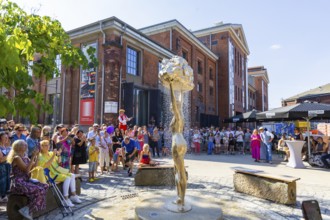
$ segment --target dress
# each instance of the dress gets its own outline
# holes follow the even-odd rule
[[[64,167],[62,168],[70,169],[70,163],[71,149],[71,145],[70,147],[71,142],[69,140],[65,140],[67,141],[62,142],[62,147],[61,158],[61,162],[60,166]],[[64,137],[60,137],[60,140],[64,139],[62,138]]]
[[[255,135],[256,134],[252,134],[251,137],[251,138],[252,158],[257,159],[255,160],[260,160],[260,144],[261,138],[259,134]]]
[[[143,154],[140,162],[143,164],[150,164],[150,159],[149,154]]]
[[[84,164],[88,163],[87,162],[86,142],[84,142],[81,146],[77,145],[80,144],[81,140],[77,138],[75,138],[75,143],[74,150],[75,148],[72,158],[72,165]]]
[[[28,197],[28,206],[31,212],[35,212],[46,208],[46,195],[48,187],[48,185],[47,184],[37,183],[33,183],[29,181],[29,177],[28,174],[23,171],[16,166],[12,168],[14,176],[12,180],[11,193],[14,194],[24,195]],[[23,161],[27,166],[29,163],[29,159],[25,157],[21,159],[23,160]]]
[[[67,177],[71,177],[71,175],[67,169],[64,169],[58,165],[57,160],[57,158],[56,155],[50,167],[47,168],[50,170],[50,177],[53,178],[57,175],[56,180],[56,182],[64,182]],[[53,152],[48,152],[48,154],[39,154],[38,162],[38,166],[45,168],[44,165],[50,160],[53,155]]]

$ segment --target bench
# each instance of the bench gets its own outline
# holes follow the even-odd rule
[[[174,165],[158,165],[154,166],[148,166],[138,167],[138,169],[136,173],[134,178],[136,187],[137,186],[175,186],[175,182]],[[186,171],[186,173],[188,179],[188,174]]]
[[[7,211],[8,219],[11,220],[22,220],[24,219],[22,215],[18,212],[19,209],[27,205],[28,203],[28,199],[25,195],[10,194],[8,197],[7,207]],[[34,218],[39,217],[53,210],[58,208],[58,206],[55,199],[51,189],[49,188],[46,195],[46,209],[45,209],[32,214]],[[81,183],[80,178],[76,176],[76,194],[79,195],[81,194]],[[57,183],[57,187],[60,189],[61,193],[63,188],[63,183]]]
[[[296,181],[300,179],[300,178],[282,175],[277,175],[266,173],[262,171],[245,169],[236,169],[233,180],[234,186],[235,191],[240,192],[254,196],[264,199],[270,200],[279,203],[289,205],[296,203]]]

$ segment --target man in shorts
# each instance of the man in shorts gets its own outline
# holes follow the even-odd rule
[[[133,167],[134,163],[135,155],[137,151],[137,147],[136,149],[134,140],[130,139],[129,135],[128,137],[127,135],[122,142],[122,146],[125,150],[126,154],[125,161],[126,166],[128,166],[129,167],[128,172],[128,176],[132,176]]]

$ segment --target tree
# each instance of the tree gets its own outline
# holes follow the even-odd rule
[[[38,78],[45,77],[47,81],[52,78],[55,72],[57,76],[60,74],[55,61],[58,54],[61,58],[62,65],[75,68],[81,66],[87,68],[88,62],[81,49],[73,46],[68,35],[62,27],[60,22],[47,16],[41,16],[33,14],[28,14],[24,11],[15,3],[5,0],[0,0],[0,117],[4,117],[10,114],[16,115],[19,110],[19,115],[25,117],[29,118],[31,122],[36,122],[39,109],[35,106],[40,106],[42,111],[52,111],[50,105],[45,102],[43,95],[33,90],[33,81],[31,75],[28,70],[32,70],[33,76]],[[97,60],[93,55],[95,51],[94,47],[88,50],[89,57],[93,63],[97,64]]]

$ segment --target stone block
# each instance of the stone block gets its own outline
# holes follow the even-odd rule
[[[147,167],[140,167],[135,175],[135,185],[138,186],[175,186],[174,166],[149,166]],[[186,173],[187,177],[188,177],[187,171]]]
[[[235,173],[233,178],[234,184],[234,188],[236,191],[244,193],[264,199],[270,200],[275,202],[289,205],[296,203],[296,181],[289,182],[281,181],[276,178],[257,176],[244,173]]]

